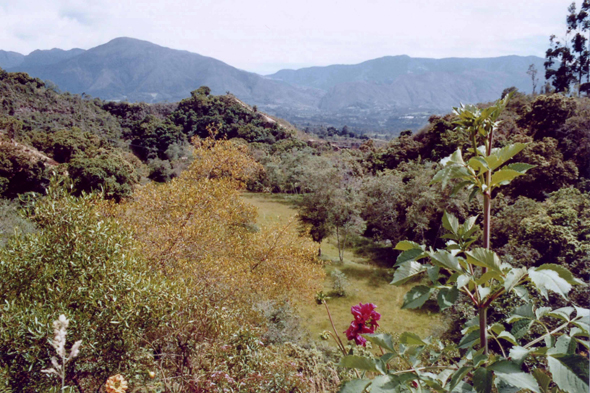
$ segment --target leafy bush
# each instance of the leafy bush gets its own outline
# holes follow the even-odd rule
[[[165,304],[161,299],[169,290],[139,255],[130,236],[115,220],[101,217],[96,208],[96,196],[73,197],[54,183],[48,190],[48,196],[37,200],[30,210],[29,217],[37,226],[38,232],[11,239],[0,252],[0,310],[0,368],[7,370],[9,383],[13,390],[25,392],[45,391],[49,384],[48,378],[39,373],[49,366],[47,355],[50,351],[48,340],[53,322],[62,313],[72,320],[71,332],[74,340],[83,340],[85,344],[76,363],[78,371],[67,370],[66,378],[69,384],[75,383],[81,386],[100,386],[108,376],[117,371],[129,371],[149,358],[142,350],[141,342],[145,333],[160,323]]]
[[[330,274],[332,281],[332,290],[331,295],[335,295],[341,297],[346,296],[349,284],[346,276],[343,272],[338,269],[334,269]]]

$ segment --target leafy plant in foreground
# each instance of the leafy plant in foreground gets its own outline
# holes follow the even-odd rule
[[[588,358],[575,353],[579,344],[588,349],[590,314],[586,308],[566,307],[554,310],[548,307],[535,308],[525,285],[535,287],[546,299],[550,290],[566,299],[573,285],[584,284],[564,267],[552,263],[526,269],[513,267],[490,249],[490,216],[493,191],[525,173],[532,165],[519,163],[505,164],[527,145],[518,142],[499,149],[493,148],[494,134],[499,124],[497,120],[509,97],[482,111],[474,107],[463,107],[456,109],[458,131],[467,133],[472,144],[468,154],[470,158],[465,160],[460,149],[441,162],[444,167],[433,177],[433,182],[442,182],[443,187],[452,180],[458,181],[453,191],[466,187],[471,193],[470,198],[483,195],[483,247],[472,247],[477,240],[476,216],[461,222],[453,215],[445,213],[443,223],[448,241],[445,248],[436,250],[410,241],[400,241],[395,248],[402,251],[398,258],[392,284],[399,285],[425,273],[430,284],[415,286],[406,294],[402,308],[420,308],[435,292],[440,309],[451,307],[462,293],[468,297],[477,311],[477,317],[467,323],[462,331],[463,337],[457,345],[464,355],[459,359],[448,358],[443,349],[428,352],[434,343],[407,332],[401,335],[399,344],[395,345],[392,336],[385,334],[364,334],[364,338],[381,348],[383,355],[379,358],[350,355],[343,358],[340,365],[363,371],[363,378],[346,383],[340,392],[415,392],[429,391],[444,392],[516,392],[524,390],[540,393],[562,391],[573,393],[588,392]],[[529,302],[515,310],[505,322],[487,324],[487,311],[500,298],[512,292]],[[493,339],[499,350],[490,351],[489,339]],[[536,334],[536,325],[543,329],[543,334]],[[396,368],[397,363],[406,365],[401,370]],[[512,325],[511,331],[507,330],[506,324]]]

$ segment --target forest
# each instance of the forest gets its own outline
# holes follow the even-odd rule
[[[388,141],[360,136],[348,128],[316,127],[302,132],[283,120],[266,115],[229,94],[216,96],[204,85],[178,103],[146,104],[108,101],[59,91],[54,85],[23,73],[0,73],[0,392],[478,392],[587,392],[589,383],[590,289],[590,99],[582,76],[572,67],[551,73],[554,85],[528,95],[508,86],[495,102],[449,108],[448,114],[430,116],[427,125],[415,132],[408,130]],[[283,208],[298,213],[287,219],[264,221],[251,199],[281,201]],[[432,334],[427,336],[386,323],[390,313],[425,322]],[[368,289],[355,288],[350,266],[369,274]],[[311,314],[322,317],[327,328],[318,334],[304,322]],[[547,60],[555,62],[564,52],[554,39]],[[375,304],[376,286],[389,304]],[[396,289],[404,292],[399,298],[387,295]],[[350,315],[334,311],[344,304]],[[578,74],[577,89],[568,89]]]

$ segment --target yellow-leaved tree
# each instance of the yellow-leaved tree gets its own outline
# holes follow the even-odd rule
[[[188,169],[177,178],[165,184],[151,183],[138,189],[129,201],[115,207],[114,212],[122,222],[131,229],[142,246],[143,253],[152,263],[154,269],[158,269],[167,275],[177,277],[194,286],[213,286],[227,288],[227,303],[250,301],[253,296],[267,298],[311,298],[322,281],[323,271],[316,261],[314,247],[309,240],[296,235],[295,224],[258,229],[255,224],[256,209],[240,199],[240,190],[247,180],[264,170],[249,154],[247,147],[228,140],[194,139],[194,160]]]

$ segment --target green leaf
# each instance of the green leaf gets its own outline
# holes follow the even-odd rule
[[[348,355],[341,358],[339,366],[347,368],[353,368],[366,371],[370,371],[375,372],[384,373],[383,368],[379,361],[375,359],[367,357],[354,355]]]
[[[504,339],[508,341],[514,345],[518,345],[518,343],[515,337],[510,333],[506,331],[504,331],[498,334],[498,338],[500,338]]]
[[[484,158],[480,156],[475,156],[477,157],[473,157],[468,161],[468,165],[473,169],[480,175],[483,173],[488,171],[489,169],[488,165]]]
[[[459,224],[459,222],[457,218],[452,214],[445,211],[443,215],[442,224],[444,228],[450,232],[451,232],[456,235],[458,234]]]
[[[549,393],[549,386],[551,382],[551,377],[545,373],[545,372],[540,369],[536,368],[538,369],[533,370],[532,374],[539,384],[540,390],[543,393]]]
[[[516,171],[522,174],[524,174],[529,170],[536,167],[536,165],[534,165],[523,163],[511,163],[513,164],[506,165],[505,168],[508,169]]]
[[[427,268],[427,274],[429,278],[432,282],[433,284],[437,284],[438,282],[440,268],[437,266],[431,266]]]
[[[395,393],[399,392],[399,382],[393,376],[387,375],[378,376],[372,381],[371,388],[371,393]]]
[[[409,249],[411,250],[404,251],[397,257],[395,266],[398,266],[406,262],[410,261],[414,261],[418,259],[422,256],[425,255],[424,251],[421,249]]]
[[[478,266],[485,267],[497,272],[498,274],[502,275],[501,264],[500,258],[498,257],[496,253],[488,249],[482,248],[476,248],[471,251],[466,252],[467,258],[468,263]]]
[[[397,353],[394,347],[392,336],[389,334],[379,333],[381,334],[362,334],[366,339],[372,343],[381,347],[392,353]]]
[[[504,286],[506,293],[508,293],[517,286],[520,280],[525,276],[527,272],[526,268],[512,268],[506,275],[504,282]]]
[[[417,243],[410,241],[406,240],[405,240],[398,242],[394,248],[395,250],[406,251],[412,249],[422,249],[421,245]]]
[[[589,379],[589,363],[588,359],[579,355],[572,354],[568,355],[553,355],[547,357],[548,365],[554,381],[560,389],[568,393],[589,392],[589,387],[588,383]]]
[[[520,297],[521,300],[526,301],[530,301],[530,296],[528,290],[523,286],[518,286],[514,288],[514,291],[518,297]]]
[[[359,380],[352,380],[348,382],[346,382],[339,392],[342,393],[363,393],[365,392],[367,387],[371,384],[371,380],[361,379],[357,379]]]
[[[492,371],[485,368],[479,368],[474,372],[473,377],[473,386],[477,393],[491,393],[493,388],[493,381],[494,375]]]
[[[450,288],[444,288],[440,289],[439,293],[437,298],[439,307],[441,311],[450,307],[455,304],[458,298],[459,293],[458,288],[454,286]]]
[[[529,320],[523,319],[525,320],[520,320],[514,323],[511,330],[511,334],[517,339],[519,339],[523,337],[528,333],[533,323],[533,320]]]
[[[472,347],[480,342],[480,337],[479,328],[477,328],[464,336],[463,336],[459,343],[459,348],[463,349]]]
[[[462,272],[463,270],[459,262],[459,258],[453,255],[445,250],[438,250],[438,251],[430,255],[432,260],[437,264],[453,271],[457,271]]]
[[[503,279],[496,271],[490,270],[481,276],[476,280],[476,284],[481,285],[488,282],[489,280],[494,279],[501,282],[503,281]]]
[[[544,264],[539,267],[535,269],[538,271],[545,270],[551,270],[557,272],[559,276],[571,285],[584,285],[585,283],[581,280],[575,277],[568,269],[561,265],[553,264]]]
[[[462,380],[472,369],[471,367],[461,367],[454,373],[451,379],[449,386],[448,391],[454,391],[454,389]]]
[[[509,354],[510,358],[514,361],[520,366],[524,361],[531,351],[531,350],[526,349],[523,347],[516,345],[510,349],[510,350]]]
[[[393,279],[391,284],[395,285],[399,285],[404,283],[413,277],[425,271],[427,267],[417,262],[410,261],[403,263],[395,270]]]
[[[460,289],[468,284],[471,279],[470,275],[464,274],[457,277],[457,285],[458,289]]]
[[[550,355],[563,355],[574,354],[577,346],[577,341],[568,335],[565,334],[558,337],[554,347],[550,349],[547,353]]]
[[[516,143],[504,147],[498,150],[493,151],[491,155],[485,158],[491,171],[497,168],[509,160],[517,154],[526,147],[526,143]]]
[[[573,307],[564,307],[552,311],[548,313],[548,315],[568,322],[571,320],[571,314],[573,313],[574,309]]]
[[[552,269],[544,269],[540,270],[535,268],[529,268],[528,273],[531,280],[537,287],[541,293],[546,298],[548,298],[548,289],[560,295],[565,299],[567,299],[567,295],[571,289],[572,286],[563,278],[562,278],[558,272]]]
[[[533,376],[527,373],[523,372],[518,364],[508,361],[499,361],[488,367],[490,369],[494,371],[497,378],[511,385],[521,389],[528,389],[536,393],[540,393],[540,389],[536,380]]]
[[[404,297],[404,302],[401,309],[413,309],[421,307],[429,298],[432,291],[432,289],[425,286],[416,286],[409,291]]]
[[[427,343],[425,342],[416,334],[408,332],[404,332],[400,337],[400,343],[407,345],[427,345]]]
[[[491,188],[496,187],[502,185],[506,185],[510,183],[513,179],[519,176],[524,175],[514,170],[504,168],[496,172],[492,175],[491,184]]]

